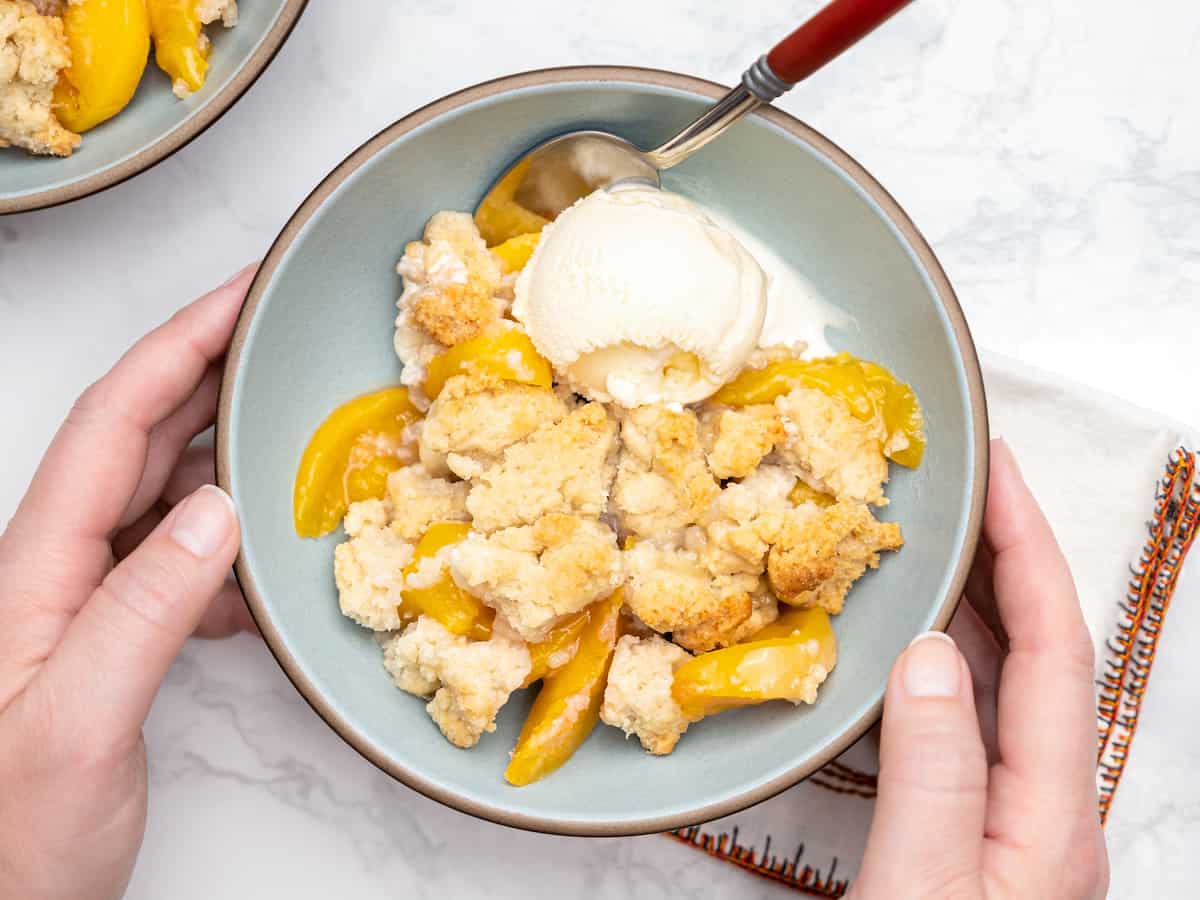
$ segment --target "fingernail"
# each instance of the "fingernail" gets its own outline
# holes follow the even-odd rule
[[[911,697],[952,697],[959,693],[961,678],[961,669],[958,652],[954,641],[947,635],[941,632],[927,632],[915,638],[904,654],[902,677],[904,689]]]
[[[235,511],[232,501],[224,491],[214,485],[205,485],[183,501],[172,525],[169,535],[174,542],[198,558],[209,558],[225,545],[235,520]]]

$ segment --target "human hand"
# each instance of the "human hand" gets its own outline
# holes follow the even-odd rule
[[[0,895],[25,900],[100,900],[122,896],[145,826],[147,769],[141,726],[161,681],[188,635],[223,636],[254,627],[237,587],[228,576],[241,536],[232,502],[212,481],[212,452],[188,452],[188,445],[214,418],[223,357],[253,271],[248,268],[137,343],[108,374],[82,394],[50,445],[23,500],[0,540],[0,791]]]
[[[1084,900],[1106,896],[1109,864],[1097,812],[1094,653],[1067,564],[1006,443],[994,440],[982,544],[968,580],[965,603],[950,628],[956,642],[941,635],[923,635],[900,656],[892,671],[885,700],[877,803],[863,864],[849,895],[860,900],[915,898],[1046,898]]]

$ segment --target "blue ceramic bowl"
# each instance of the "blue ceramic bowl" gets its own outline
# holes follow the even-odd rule
[[[267,66],[293,28],[308,0],[252,0],[239,4],[239,22],[232,30],[215,25],[207,29],[214,42],[207,79],[203,88],[182,102],[173,95],[169,78],[158,69],[151,55],[134,100],[118,115],[84,134],[81,145],[70,158],[30,156],[17,149],[0,150],[0,214],[43,208],[86,196],[122,182],[164,159],[198,135],[233,105]]]
[[[281,232],[253,283],[226,366],[218,425],[218,476],[241,510],[244,537],[236,570],[252,611],[279,663],[320,716],[363,755],[403,783],[460,810],[509,825],[568,834],[605,835],[658,831],[714,818],[758,802],[799,781],[859,738],[877,720],[890,664],[917,633],[946,625],[958,601],[980,528],[987,464],[985,403],[976,355],[953,291],[927,244],[889,195],[845,153],[796,120],[772,108],[754,116],[666,176],[665,184],[728,214],[793,264],[852,317],[857,326],[830,335],[833,345],[882,362],[914,385],[925,408],[929,442],[923,465],[915,472],[894,467],[885,516],[902,520],[908,545],[859,583],[837,623],[840,662],[812,708],[773,704],[724,714],[694,725],[670,757],[651,757],[613,728],[599,727],[565,767],[532,787],[511,788],[501,775],[532,697],[518,694],[501,712],[497,730],[471,751],[456,750],[444,740],[418,700],[392,687],[372,634],[340,615],[332,574],[332,552],[341,535],[301,541],[291,528],[292,479],[307,439],[328,411],[355,395],[397,383],[400,365],[392,350],[393,306],[401,288],[394,266],[406,242],[418,237],[428,216],[442,209],[472,209],[493,180],[518,154],[555,133],[589,127],[611,130],[649,147],[694,117],[723,88],[697,79],[639,68],[571,68],[518,75],[474,87],[412,113],[360,147],[316,188]]]

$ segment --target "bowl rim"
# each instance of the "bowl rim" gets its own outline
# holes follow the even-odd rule
[[[270,64],[288,38],[308,4],[308,0],[285,0],[272,25],[258,45],[223,87],[203,104],[190,118],[130,156],[105,169],[58,186],[9,197],[0,196],[0,215],[39,210],[60,205],[95,194],[122,183],[159,163],[181,149],[205,131],[230,109],[255,82]]]
[[[514,812],[494,804],[460,796],[392,760],[384,750],[354,728],[304,674],[267,612],[242,550],[233,566],[251,613],[278,664],[316,714],[365,759],[411,789],[456,810],[491,822],[530,831],[571,836],[615,837],[668,831],[717,819],[748,808],[794,786],[854,744],[881,718],[882,698],[826,746],[809,755],[778,776],[740,794],[678,813],[634,819],[568,820]],[[623,66],[570,66],[532,70],[485,81],[437,99],[382,129],[347,156],[311,192],[281,230],[257,270],[237,322],[222,377],[216,427],[217,484],[230,493],[230,418],[233,389],[254,314],[277,268],[300,231],[335,190],[378,153],[400,137],[441,116],[479,100],[532,87],[584,82],[623,82],[670,88],[715,100],[729,89],[709,80],[660,69]],[[770,105],[753,112],[813,148],[865,192],[895,227],[927,276],[950,324],[966,379],[974,453],[971,464],[974,475],[963,548],[931,627],[943,632],[958,607],[981,532],[989,466],[988,424],[983,381],[975,346],[953,287],[926,240],[892,196],[850,155],[802,121]]]

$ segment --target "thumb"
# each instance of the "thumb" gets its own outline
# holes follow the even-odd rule
[[[208,484],[182,500],[134,551],[110,572],[77,614],[42,672],[51,690],[87,714],[79,716],[90,732],[115,738],[138,734],[160,684],[182,646],[225,581],[239,544],[240,533],[234,505],[226,493]]]
[[[974,896],[978,894],[989,771],[975,710],[969,669],[953,641],[944,634],[932,632],[919,636],[899,658],[891,673],[884,706],[877,802],[863,863],[855,888],[856,897],[887,897]]]

